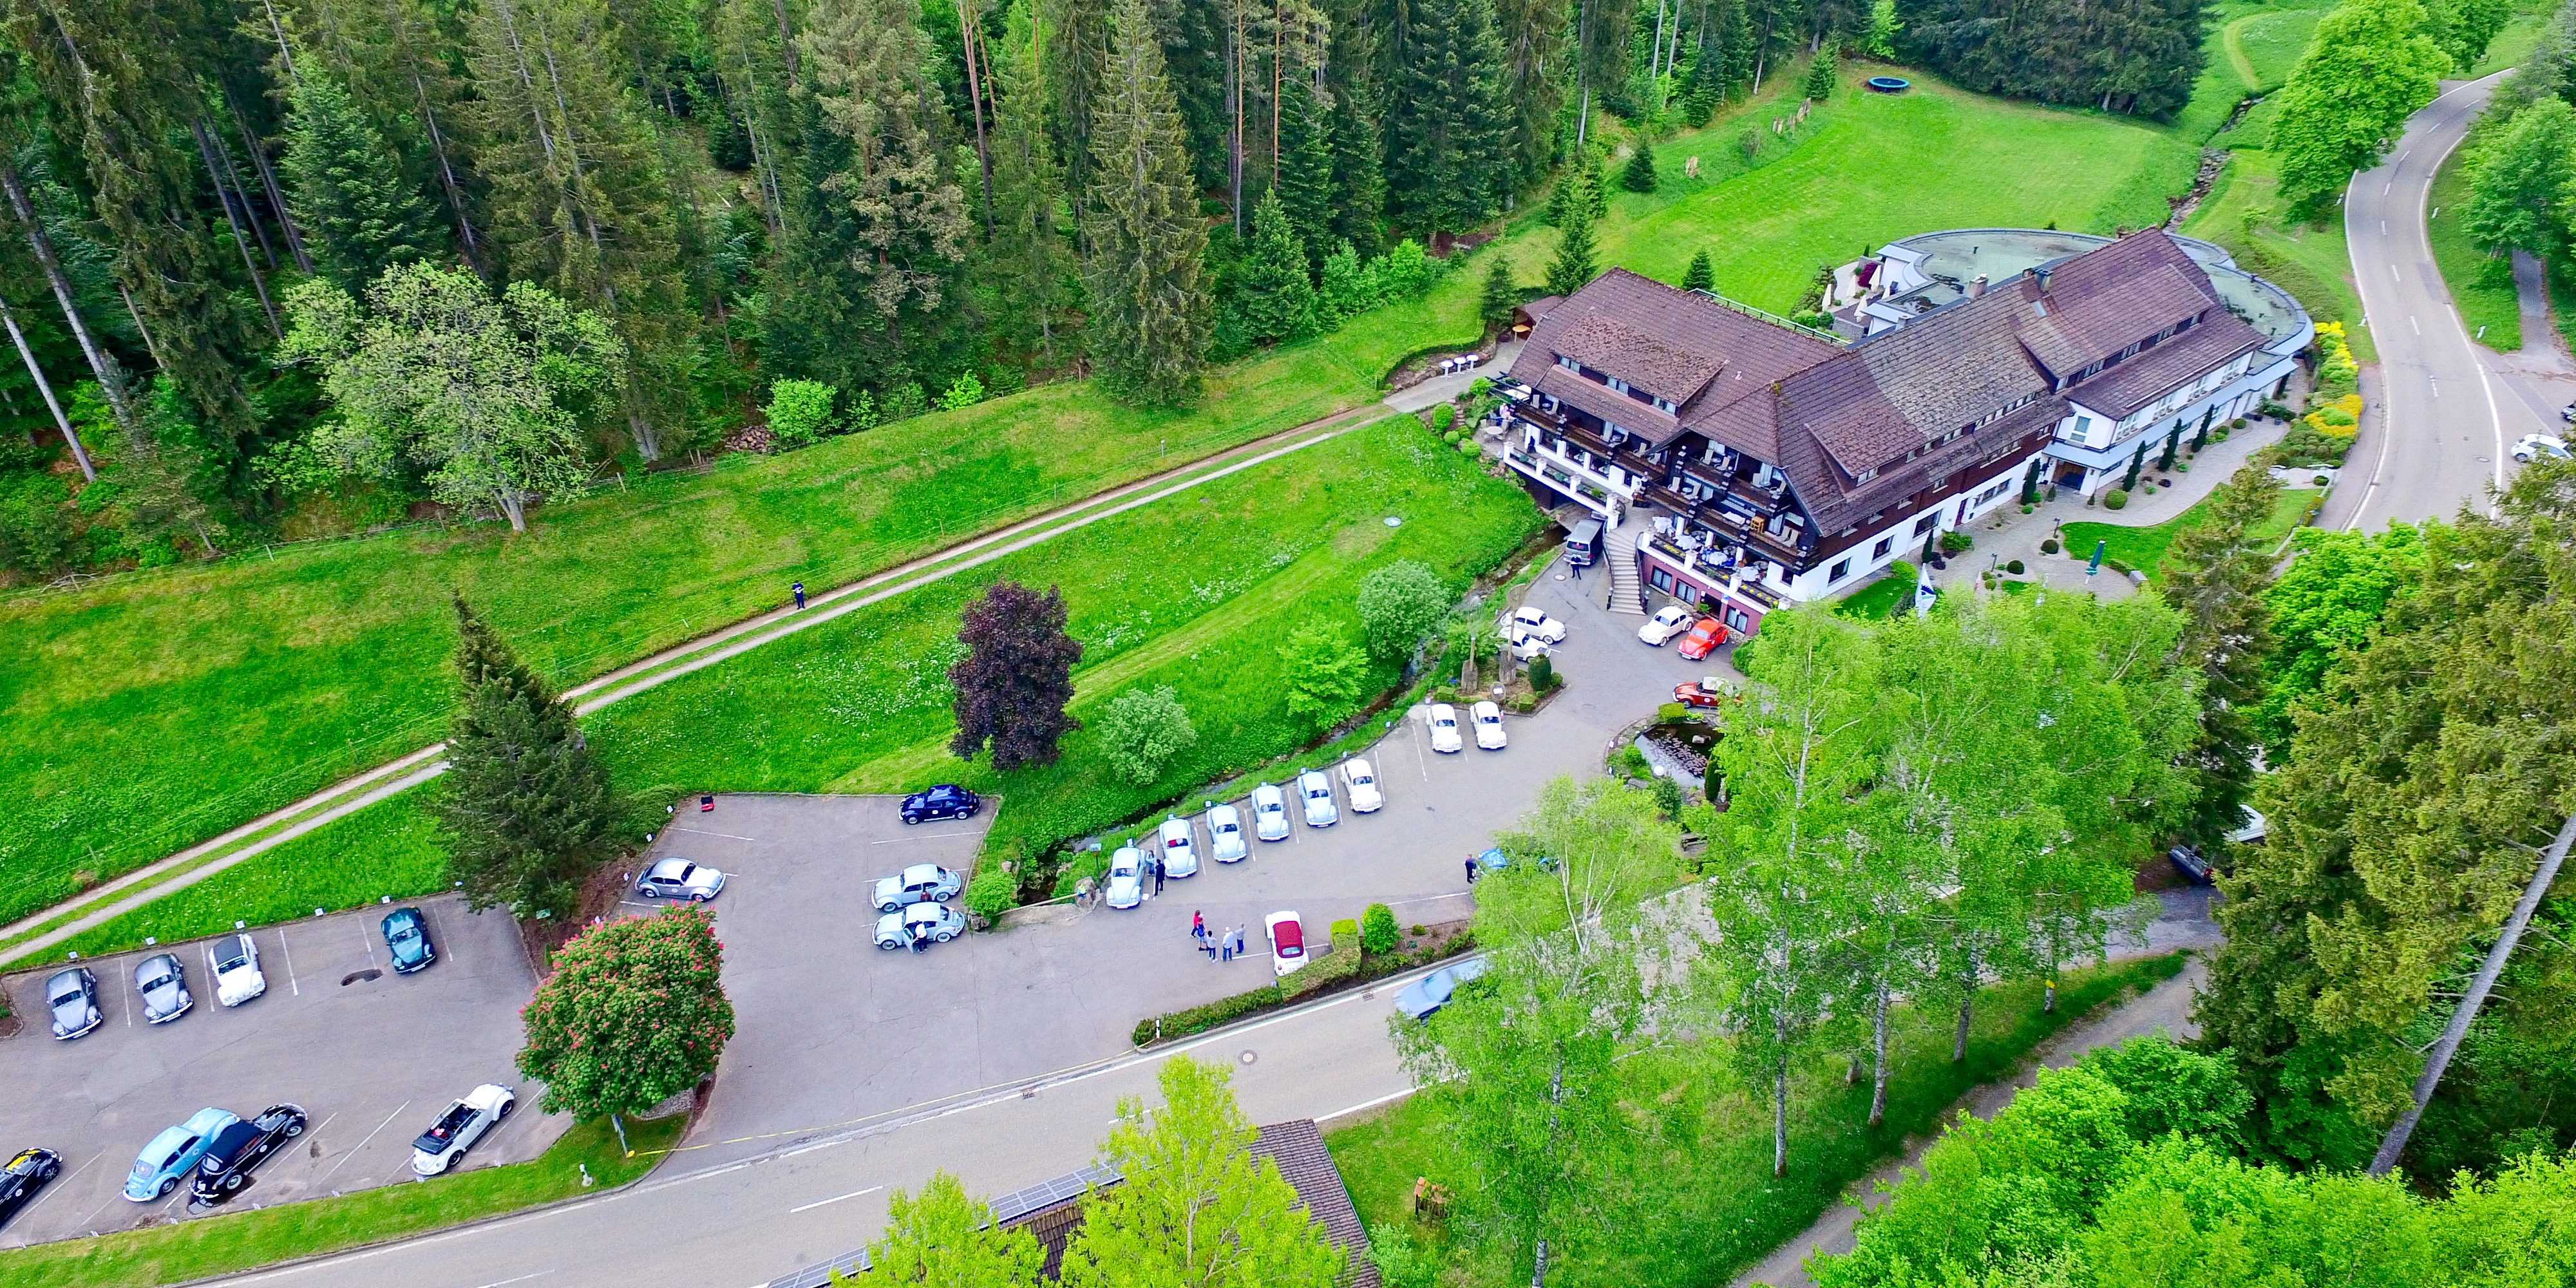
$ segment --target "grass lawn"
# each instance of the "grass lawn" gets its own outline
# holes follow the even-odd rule
[[[2319,21],[2331,7],[2331,3],[2318,3],[2302,7],[2266,6],[2226,22],[2222,38],[2231,67],[2251,92],[2268,93],[2281,87],[2310,44]]]
[[[2277,167],[2269,152],[2253,148],[2235,149],[2211,194],[2186,222],[2183,232],[2224,245],[2240,267],[2272,281],[2295,296],[2316,322],[2343,321],[2349,345],[2359,361],[2376,361],[2376,353],[2351,276],[2351,261],[2339,211],[2318,227],[2278,224]]]
[[[2018,983],[1986,989],[1977,1005],[1967,1061],[1950,1063],[1953,1015],[1899,1010],[1890,1027],[1894,1071],[1886,1120],[1875,1130],[1866,1126],[1870,1084],[1845,1085],[1843,1051],[1818,1052],[1793,1080],[1788,1177],[1771,1176],[1771,1117],[1766,1088],[1751,1088],[1717,1041],[1666,1049],[1636,1062],[1669,1061],[1681,1065],[1633,1072],[1641,1093],[1690,1110],[1670,1156],[1641,1159],[1627,1187],[1608,1204],[1621,1213],[1567,1249],[1551,1248],[1551,1281],[1572,1288],[1648,1284],[1720,1284],[1803,1230],[1840,1198],[1843,1187],[1901,1149],[1908,1135],[1927,1131],[1965,1091],[2008,1073],[2035,1044],[2099,1005],[2171,977],[2184,963],[2177,955],[2066,973],[2055,1013],[2042,1013],[2037,983]],[[1455,1088],[1423,1092],[1370,1122],[1331,1133],[1326,1139],[1373,1241],[1407,1237],[1448,1262],[1447,1283],[1502,1284],[1529,1273],[1502,1241],[1477,1238],[1474,1172],[1454,1141],[1450,1117]],[[1446,1227],[1416,1222],[1410,1214],[1410,1195],[1419,1176],[1447,1186],[1457,1207]]]
[[[2107,541],[2106,561],[2144,572],[2152,579],[2172,541],[2183,531],[2205,519],[2209,502],[2205,499],[2173,519],[2149,527],[2124,527],[2105,523],[2083,522],[2063,525],[2062,549],[2069,558],[2088,562],[2097,541]],[[2277,494],[2271,512],[2252,534],[2257,539],[2281,539],[2302,523],[2321,495],[2316,489],[2285,489]]]
[[[1422,561],[1462,592],[1471,576],[1492,568],[1545,522],[1523,493],[1441,445],[1410,417],[1398,417],[1100,524],[766,646],[753,656],[684,677],[589,717],[586,726],[619,783],[657,820],[661,803],[684,790],[896,791],[950,778],[1004,797],[989,845],[1039,845],[1116,824],[1184,790],[1289,751],[1319,732],[1287,717],[1279,646],[1300,624],[1319,617],[1357,634],[1356,589],[1367,572],[1400,558]],[[1092,733],[1073,734],[1056,766],[995,775],[986,759],[965,766],[945,749],[954,727],[943,673],[958,655],[955,628],[963,602],[1003,577],[1062,589],[1085,659],[1075,675],[1077,717],[1126,688],[1172,685],[1192,716],[1199,738],[1150,785],[1110,775]],[[1392,664],[1373,668],[1371,693],[1397,682]]]
[[[1086,382],[1052,386],[770,458],[728,455],[704,473],[669,475],[541,512],[533,531],[515,539],[496,525],[435,529],[239,556],[213,565],[118,578],[78,592],[0,598],[0,780],[12,784],[15,805],[0,822],[0,920],[16,918],[436,737],[448,711],[449,591],[466,593],[531,661],[561,682],[574,682],[780,602],[794,579],[819,589],[1106,486],[1374,399],[1376,379],[1403,353],[1471,336],[1482,262],[1471,263],[1419,303],[1376,310],[1335,335],[1216,371],[1198,409],[1154,413],[1113,404]]]
[[[606,1120],[577,1124],[541,1157],[526,1163],[473,1170],[425,1182],[403,1182],[355,1193],[92,1238],[48,1243],[0,1254],[0,1279],[17,1288],[148,1288],[237,1272],[284,1259],[322,1254],[405,1237],[583,1194],[580,1167],[586,1164],[600,1192],[642,1177],[660,1156],[651,1152],[675,1143],[688,1116],[676,1115],[658,1121],[629,1123],[626,1134],[639,1157],[626,1158]]]
[[[1902,575],[1890,574],[1835,603],[1833,607],[1835,613],[1858,620],[1872,621],[1887,619],[1900,603],[1909,601],[1917,582],[1916,574],[1909,572]]]
[[[2509,260],[2492,261],[2501,280],[2491,281],[2485,276],[2491,264],[2490,255],[2471,241],[2460,217],[2466,208],[2470,177],[2467,162],[2472,147],[2465,143],[2444,161],[2429,192],[2428,212],[2441,211],[2427,226],[2434,257],[2467,330],[2478,342],[2497,352],[2517,352],[2522,344],[2517,293],[2509,275]]]

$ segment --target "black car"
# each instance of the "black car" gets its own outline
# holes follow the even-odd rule
[[[218,1131],[199,1162],[193,1184],[192,1199],[201,1205],[220,1202],[248,1183],[250,1171],[306,1130],[307,1115],[298,1105],[276,1105],[249,1120],[235,1122]]]
[[[436,950],[428,935],[426,923],[418,907],[397,908],[382,919],[381,926],[393,968],[399,974],[414,973],[436,961]]]
[[[908,796],[902,802],[901,810],[903,822],[909,825],[944,819],[973,817],[980,808],[980,798],[974,793],[954,784],[942,784]]]
[[[53,1150],[30,1148],[19,1153],[0,1169],[0,1225],[4,1223],[32,1201],[40,1190],[61,1172],[61,1159]]]
[[[2204,886],[2214,884],[2213,868],[2208,859],[2192,846],[2180,845],[2170,849],[2167,856],[2170,863],[2190,884]]]

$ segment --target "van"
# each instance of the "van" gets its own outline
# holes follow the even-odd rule
[[[1572,526],[1564,543],[1565,554],[1569,562],[1577,566],[1591,566],[1597,561],[1603,529],[1601,521],[1597,519],[1585,519]]]

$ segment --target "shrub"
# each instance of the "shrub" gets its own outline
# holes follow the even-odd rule
[[[1400,940],[1399,927],[1391,908],[1382,903],[1373,903],[1365,909],[1361,923],[1361,942],[1363,950],[1372,954],[1382,954],[1392,951]]]
[[[1166,1039],[1199,1033],[1284,1002],[1286,994],[1278,984],[1271,984],[1208,1004],[1139,1021],[1131,1035],[1133,1045],[1141,1047],[1161,1037]]]
[[[811,443],[834,429],[834,403],[839,390],[834,386],[811,380],[784,379],[773,382],[771,400],[765,411],[765,418],[775,441],[781,445],[792,447]]]
[[[2319,474],[2312,477],[2312,485],[2319,487],[2325,487],[2329,485],[2331,481],[2328,475]]]
[[[1473,455],[1478,451],[1477,445],[1470,439],[1463,438],[1456,444],[1462,454]]]
[[[1358,920],[1345,918],[1333,921],[1330,925],[1330,937],[1336,949],[1359,942],[1360,929]]]
[[[1645,778],[1651,775],[1651,766],[1643,754],[1632,743],[1621,747],[1609,757],[1609,764],[1613,771],[1629,778]]]
[[[2008,562],[2005,566],[2007,572],[2016,575],[2022,575],[2025,571],[2024,561],[2016,559]]]
[[[2240,417],[2229,421],[2225,429],[2232,430],[2243,429],[2247,423],[2245,418]],[[2221,430],[2215,437],[2219,441],[2223,441],[2225,431]]]
[[[1003,871],[1001,863],[994,861],[981,866],[965,891],[964,902],[969,911],[989,922],[995,920],[1016,905],[1017,882],[1013,875]]]
[[[968,372],[960,376],[937,400],[937,406],[940,410],[951,411],[961,410],[985,400],[986,392],[982,383],[974,373]]]
[[[2057,539],[2052,537],[2043,540],[2040,547],[2042,554],[2056,554],[2060,548],[2060,544]]]
[[[1561,682],[1555,673],[1550,656],[1542,654],[1530,660],[1528,671],[1532,691],[1543,694],[1552,691]]]
[[[1966,552],[1973,547],[1974,536],[1956,529],[1942,533],[1939,542],[1940,550],[1946,554],[1957,554]]]
[[[1369,652],[1382,660],[1397,660],[1409,655],[1425,634],[1447,614],[1453,598],[1430,568],[1418,561],[1405,560],[1392,563],[1369,573],[1362,581],[1356,602]]]
[[[1651,788],[1659,812],[1665,819],[1677,819],[1683,807],[1684,801],[1683,791],[1679,784],[1670,778],[1662,777],[1653,780]]]
[[[1408,237],[1380,258],[1377,265],[1386,296],[1397,300],[1421,296],[1440,275],[1444,266],[1429,259],[1419,242]]]
[[[2129,495],[2126,491],[2116,488],[2109,491],[2103,498],[2103,505],[2108,509],[2116,511],[2124,508],[2128,501]]]
[[[1151,689],[1137,688],[1126,690],[1110,701],[1096,722],[1111,770],[1139,785],[1150,784],[1159,778],[1172,757],[1194,745],[1198,736],[1187,712],[1171,685]]]
[[[1428,929],[1426,925],[1416,923],[1409,927],[1409,933],[1414,936],[1418,937],[1428,934]]]
[[[1456,419],[1456,408],[1453,404],[1444,402],[1436,406],[1433,412],[1433,428],[1435,432],[1446,432],[1454,426]]]

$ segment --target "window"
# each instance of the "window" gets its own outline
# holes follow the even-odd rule
[[[1913,531],[1915,535],[1924,535],[1934,527],[1938,519],[1938,514],[1924,515],[1914,524]]]
[[[1752,620],[1742,609],[1729,606],[1725,611],[1724,616],[1725,622],[1731,631],[1738,635],[1748,633],[1752,627]]]
[[[2120,352],[2118,360],[2124,360],[2135,355],[2142,348],[2140,343],[2131,343]]]
[[[1648,579],[1653,588],[1668,595],[1673,592],[1673,578],[1669,572],[1659,567],[1650,566]]]
[[[1669,400],[1659,397],[1650,397],[1651,402],[1657,409],[1669,414],[1675,413],[1677,409],[1676,405]]]
[[[1625,381],[1615,377],[1605,377],[1607,386],[1614,391],[1624,394],[1631,392],[1630,387]]]
[[[1838,582],[1849,575],[1851,561],[1847,558],[1833,564],[1829,570],[1828,577],[1828,584]]]
[[[1580,374],[1582,370],[1581,365],[1574,359],[1560,354],[1557,358],[1557,365],[1563,368]]]
[[[1884,558],[1892,551],[1893,537],[1883,537],[1876,542],[1873,548],[1872,559]]]
[[[1878,471],[1874,468],[1857,472],[1853,477],[1856,483],[1865,483],[1873,479]]]

